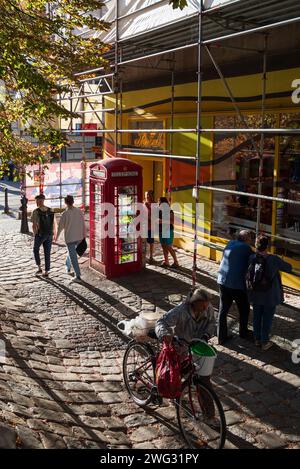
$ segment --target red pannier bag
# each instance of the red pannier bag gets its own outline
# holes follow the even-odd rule
[[[178,398],[181,394],[181,376],[180,357],[175,348],[173,344],[169,344],[164,341],[162,349],[158,357],[156,367],[156,382],[158,393],[160,396],[171,399]]]

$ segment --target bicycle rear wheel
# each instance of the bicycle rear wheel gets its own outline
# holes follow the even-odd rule
[[[136,342],[131,342],[126,349],[123,361],[123,377],[126,388],[130,396],[137,405],[141,406],[145,406],[149,404],[152,398],[152,390],[155,383],[155,354],[151,347],[147,344]]]
[[[226,426],[225,415],[220,401],[215,392],[203,383],[199,382],[194,383],[186,382],[183,388],[181,396],[176,401],[178,421],[181,432],[189,448],[198,449],[221,449],[224,445],[226,437]]]

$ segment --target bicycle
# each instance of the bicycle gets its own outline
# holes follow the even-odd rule
[[[226,422],[223,407],[215,391],[201,381],[201,377],[197,375],[192,353],[192,347],[195,343],[189,343],[181,338],[173,338],[178,343],[185,343],[188,348],[188,353],[181,366],[183,379],[182,384],[182,391],[180,397],[172,401],[175,405],[179,427],[182,435],[189,448],[196,449],[223,449],[226,437]],[[123,377],[126,388],[130,396],[138,406],[145,407],[152,403],[158,405],[162,404],[162,398],[158,393],[155,378],[156,361],[160,351],[148,343],[132,340],[128,345],[124,355],[123,364]],[[153,332],[148,335],[153,339]],[[208,412],[213,418],[208,417]]]

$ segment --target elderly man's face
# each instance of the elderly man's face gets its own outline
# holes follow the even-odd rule
[[[199,301],[195,301],[192,305],[192,308],[195,313],[201,313],[207,310],[209,303],[208,301],[198,300]]]

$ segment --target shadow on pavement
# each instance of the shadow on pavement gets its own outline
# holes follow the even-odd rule
[[[99,321],[118,336],[124,343],[128,343],[131,339],[127,337],[117,328],[117,324],[118,320],[114,318],[106,312],[101,309],[86,298],[82,295],[69,288],[63,284],[59,283],[51,278],[45,278],[41,277],[41,280],[46,283],[53,285],[68,297],[85,311]],[[114,302],[110,304],[114,307]],[[116,299],[111,301],[116,302]],[[85,285],[82,283],[83,287]]]
[[[90,428],[85,425],[74,411],[64,402],[62,402],[58,395],[45,383],[44,379],[40,378],[38,375],[26,361],[18,352],[7,338],[0,333],[0,336],[4,341],[6,345],[6,349],[10,357],[13,358],[17,366],[21,368],[28,377],[36,382],[38,386],[44,390],[48,394],[49,398],[59,405],[62,411],[71,416],[75,424],[81,427],[84,427],[84,431],[91,437],[93,441],[95,441],[99,444],[99,448],[105,449],[106,445],[102,442],[98,435]],[[99,400],[99,406],[101,406],[101,402]],[[66,392],[66,389],[61,388]],[[34,416],[30,417],[34,419]]]

